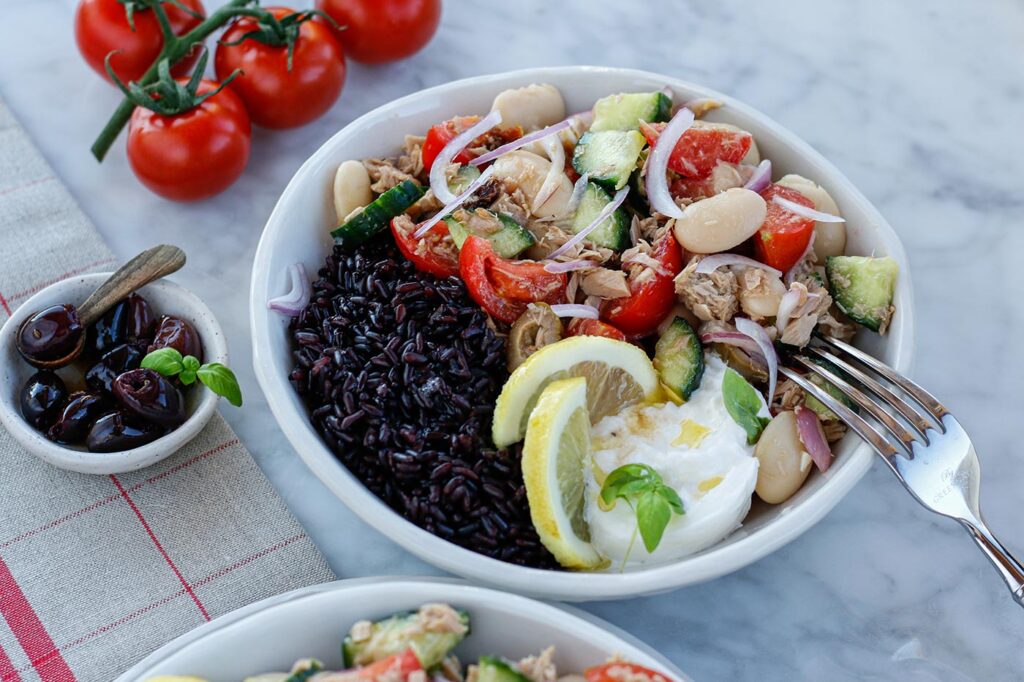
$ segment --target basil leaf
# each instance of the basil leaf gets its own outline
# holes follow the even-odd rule
[[[193,356],[189,355],[182,359],[183,368],[178,377],[183,385],[190,385],[197,379],[197,373],[200,368],[200,363],[198,359]]]
[[[723,398],[726,409],[735,422],[743,428],[747,435],[747,442],[751,445],[756,444],[762,431],[771,420],[758,414],[763,407],[763,402],[757,391],[737,372],[731,368],[727,368],[722,387]]]
[[[166,347],[154,351],[147,354],[141,362],[141,367],[155,371],[164,376],[173,376],[180,373],[184,367],[180,352],[173,348]]]
[[[636,514],[639,531],[645,547],[649,553],[653,552],[659,545],[665,530],[672,516],[672,508],[670,504],[665,498],[653,491],[642,494],[636,506]]]
[[[224,397],[233,405],[239,408],[242,404],[242,397],[240,388],[234,373],[227,367],[219,363],[210,363],[201,366],[197,372],[198,379],[215,393]]]
[[[682,501],[677,492],[672,488],[663,484],[658,489],[657,493],[666,500],[674,512],[680,515],[685,514],[684,506]]]

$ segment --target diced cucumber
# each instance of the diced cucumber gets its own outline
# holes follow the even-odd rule
[[[689,323],[677,316],[661,335],[655,346],[654,366],[658,372],[661,382],[684,400],[688,400],[694,391],[699,388],[704,371],[704,361],[703,352],[698,335]]]
[[[449,191],[456,195],[460,194],[468,188],[470,184],[480,176],[481,172],[477,167],[468,165],[461,165],[455,175],[448,183]]]
[[[628,247],[630,242],[629,235],[630,218],[626,211],[620,208],[614,212],[587,236],[588,240],[599,246],[619,251]],[[589,182],[583,194],[569,229],[575,234],[587,227],[597,218],[599,214],[612,200],[612,196],[600,186]]]
[[[841,310],[853,320],[875,331],[883,333],[888,326],[893,313],[892,305],[899,265],[889,257],[833,256],[826,260],[826,271],[831,295]]]
[[[607,96],[597,101],[593,108],[594,120],[590,129],[594,131],[619,130],[638,130],[640,121],[651,122],[667,121],[671,116],[672,100],[662,92],[649,92],[647,93],[625,93]]]
[[[820,387],[837,400],[853,411],[858,413],[858,406],[839,389],[831,383],[816,374],[808,373],[807,377],[809,381]],[[816,413],[822,421],[838,421],[840,417],[810,393],[805,391],[805,399],[804,403],[807,408]],[[811,361],[828,370],[837,376],[845,380],[851,380],[847,374],[830,362],[823,359],[812,357]]]
[[[515,257],[531,246],[535,244],[535,239],[531,232],[518,224],[512,216],[504,213],[495,214],[502,227],[499,231],[487,234],[473,232],[474,236],[480,236],[490,241],[497,255],[503,258],[510,259]],[[465,240],[471,233],[468,227],[452,216],[448,216],[444,219],[454,243],[460,249]]]
[[[324,668],[320,661],[313,659],[307,659],[296,664],[289,675],[285,677],[283,682],[307,682],[316,674]]]
[[[530,682],[529,678],[519,670],[515,663],[499,657],[483,655],[478,662],[478,671],[477,682]]]
[[[351,247],[362,243],[388,227],[392,219],[405,211],[423,196],[426,190],[411,180],[406,180],[385,192],[342,225],[331,232],[336,243],[344,247]]]
[[[463,626],[462,631],[432,630],[425,627],[426,617],[422,610],[400,613],[372,624],[368,637],[355,641],[351,633],[343,640],[342,651],[346,667],[367,665],[412,648],[424,669],[428,669],[440,663],[457,644],[469,633],[469,616],[467,612],[459,610],[454,611],[459,622]],[[424,608],[452,608],[445,605],[432,605]]]
[[[589,179],[611,190],[619,190],[627,184],[632,173],[637,167],[640,154],[646,143],[644,136],[637,130],[615,131],[587,132],[580,139],[573,154],[573,166],[579,174],[589,173]]]

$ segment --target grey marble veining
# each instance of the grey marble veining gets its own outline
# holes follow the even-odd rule
[[[222,410],[341,576],[435,572],[362,524],[306,470],[274,425],[251,372],[246,308],[250,265],[263,222],[293,172],[323,140],[354,117],[398,96],[455,78],[529,66],[584,63],[635,67],[671,73],[732,94],[774,117],[828,156],[873,200],[901,234],[913,264],[918,324],[916,375],[956,412],[975,437],[984,470],[983,500],[989,521],[1011,547],[1024,554],[1019,492],[1024,481],[1021,335],[1024,331],[1020,286],[1024,199],[1024,7],[1019,0],[759,3],[662,0],[641,2],[448,0],[440,33],[424,52],[411,61],[373,69],[352,63],[342,99],[328,115],[306,128],[282,134],[255,133],[251,166],[239,183],[220,197],[197,205],[177,205],[152,196],[134,180],[123,156],[123,136],[102,167],[94,164],[87,147],[117,102],[117,92],[95,77],[78,57],[71,36],[72,0],[0,0],[0,92],[120,257],[162,240],[185,247],[191,260],[181,279],[207,301],[224,324],[248,401],[244,410]],[[585,607],[657,646],[698,680],[1011,680],[1024,678],[1024,615],[960,529],[921,510],[878,465],[820,524],[785,548],[732,576],[665,596]]]

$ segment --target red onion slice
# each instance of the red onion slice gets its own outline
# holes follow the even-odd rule
[[[570,216],[574,214],[578,207],[587,188],[589,181],[589,172],[584,172],[579,178],[574,185],[573,191],[567,203],[566,211],[566,215]]]
[[[693,123],[695,118],[692,110],[682,107],[671,119],[658,138],[648,159],[646,174],[646,188],[648,199],[652,208],[659,213],[674,218],[681,218],[684,212],[674,201],[669,191],[667,176],[668,162],[677,142]]]
[[[623,202],[629,191],[629,186],[627,185],[616,192],[611,202],[605,206],[592,223],[579,232],[552,253],[547,256],[547,259],[553,259],[563,254],[582,241],[595,229],[607,219]]]
[[[542,142],[551,163],[545,179],[535,197],[531,208],[534,213],[551,197],[560,186],[560,181],[565,177],[565,149],[559,138],[545,137]]]
[[[456,197],[433,216],[421,225],[414,234],[414,238],[420,238],[436,225],[441,220],[461,205],[487,181],[494,172],[494,167],[492,166],[484,170],[479,177],[474,180],[463,192]]]
[[[708,274],[716,270],[721,267],[735,265],[757,268],[765,271],[776,276],[781,277],[783,273],[772,267],[753,259],[740,255],[728,253],[720,253],[707,256],[700,260],[695,268],[695,272],[701,274]]]
[[[828,214],[778,196],[774,196],[771,201],[776,204],[795,214],[820,222],[833,223],[844,223],[845,219],[839,216]]]
[[[270,299],[267,304],[267,308],[291,317],[299,314],[309,303],[312,293],[312,287],[302,263],[297,263],[289,266],[288,271],[290,282],[290,289],[286,294]]]
[[[447,183],[447,169],[454,158],[472,141],[501,123],[502,118],[499,110],[492,110],[481,120],[452,139],[438,154],[433,163],[429,174],[430,186],[437,198],[444,204],[448,204],[454,201],[456,197],[450,190]]]
[[[785,273],[783,280],[786,285],[790,286],[800,271],[809,254],[812,252],[815,240],[816,231],[812,231],[808,244],[803,252],[792,268]]]
[[[769,384],[767,398],[767,402],[771,404],[776,388],[779,360],[773,344],[765,329],[759,324],[747,318],[738,317],[733,320],[738,331],[752,338],[758,345],[766,361],[769,375]]]
[[[744,351],[753,359],[767,366],[760,348],[756,342],[747,335],[736,332],[719,331],[717,332],[708,332],[701,334],[700,338],[701,342],[705,344],[720,343],[737,347]]]
[[[745,183],[744,188],[754,191],[759,193],[768,187],[771,183],[772,166],[770,160],[764,159],[759,163],[750,179]]]
[[[554,274],[564,273],[579,270],[599,267],[596,263],[587,259],[578,259],[562,262],[555,261],[546,263],[544,266],[545,271]]]
[[[514,140],[471,160],[468,165],[479,166],[494,160],[503,155],[533,143],[547,138],[568,128],[571,123],[571,119],[566,119],[557,123]]]
[[[555,304],[550,306],[552,311],[560,317],[571,317],[591,319],[599,319],[599,312],[597,308],[593,306],[582,304]]]
[[[796,406],[795,413],[799,439],[818,468],[823,472],[827,471],[833,459],[833,455],[822,428],[819,418],[815,412],[802,406]]]

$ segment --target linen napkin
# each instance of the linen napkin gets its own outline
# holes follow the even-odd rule
[[[217,413],[203,432],[179,453],[143,471],[113,476],[88,476],[60,470],[29,454],[0,426],[0,682],[108,682],[157,647],[215,617],[249,603],[288,590],[334,579],[329,567],[225,421]],[[0,324],[30,295],[55,281],[92,270],[111,269],[116,260],[0,100]]]

